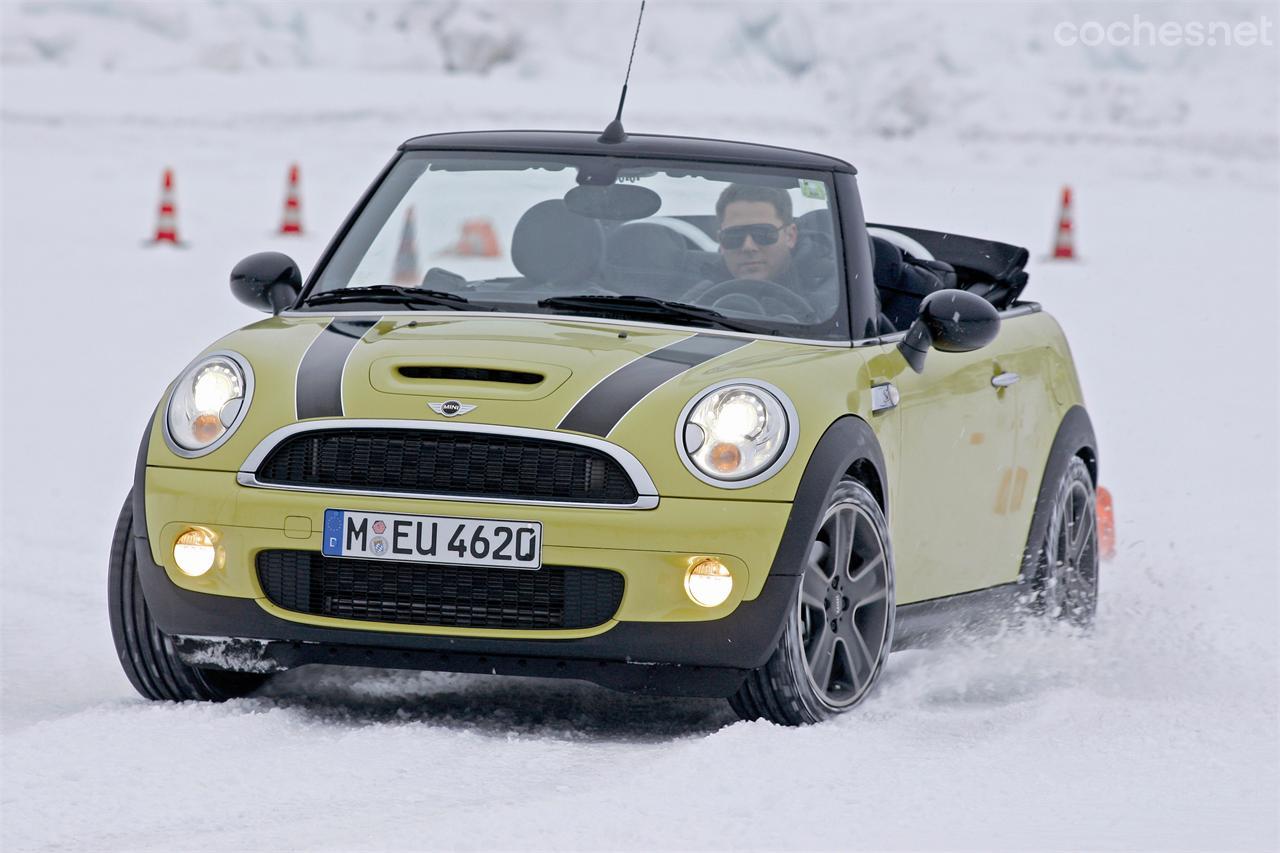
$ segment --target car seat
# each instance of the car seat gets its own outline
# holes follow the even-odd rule
[[[530,283],[541,285],[580,286],[599,273],[604,249],[603,229],[599,221],[571,212],[562,199],[551,199],[533,205],[519,218],[512,235],[511,256],[514,266]]]
[[[606,237],[604,275],[606,285],[620,293],[643,295],[666,299],[680,299],[698,279],[689,257],[691,252],[687,247],[687,240],[667,226],[646,222],[633,222],[620,225]]]

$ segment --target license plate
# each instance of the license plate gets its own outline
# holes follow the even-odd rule
[[[322,553],[327,556],[424,563],[524,569],[541,568],[541,523],[486,519],[470,519],[428,516],[361,512],[325,509]]]

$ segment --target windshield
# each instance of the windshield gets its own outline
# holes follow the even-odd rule
[[[848,340],[843,281],[836,248],[830,175],[818,172],[580,155],[519,155],[434,151],[406,153],[397,161],[350,228],[304,300],[303,310],[492,311],[608,317],[819,339]]]

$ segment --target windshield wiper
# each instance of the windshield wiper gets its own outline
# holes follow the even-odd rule
[[[470,301],[465,297],[442,291],[392,285],[374,285],[365,287],[350,287],[324,292],[310,296],[303,304],[316,305],[363,301],[400,303],[408,307],[425,306],[450,308],[456,310],[467,310]]]
[[[697,321],[740,332],[767,334],[778,334],[776,329],[767,328],[757,324],[730,319],[718,311],[686,303],[636,295],[581,294],[580,295],[551,297],[537,302],[540,307],[586,311],[592,313],[629,314],[641,317],[677,318]]]

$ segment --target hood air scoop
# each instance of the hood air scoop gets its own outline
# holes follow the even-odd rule
[[[439,355],[407,354],[378,359],[370,365],[369,376],[371,384],[376,390],[386,393],[465,401],[484,400],[536,400],[551,394],[569,378],[573,371],[564,366],[510,359]]]
[[[433,365],[403,365],[398,368],[399,375],[410,380],[439,380],[465,382],[499,383],[519,385],[537,385],[547,378],[542,374],[515,370],[480,367],[468,367]]]

